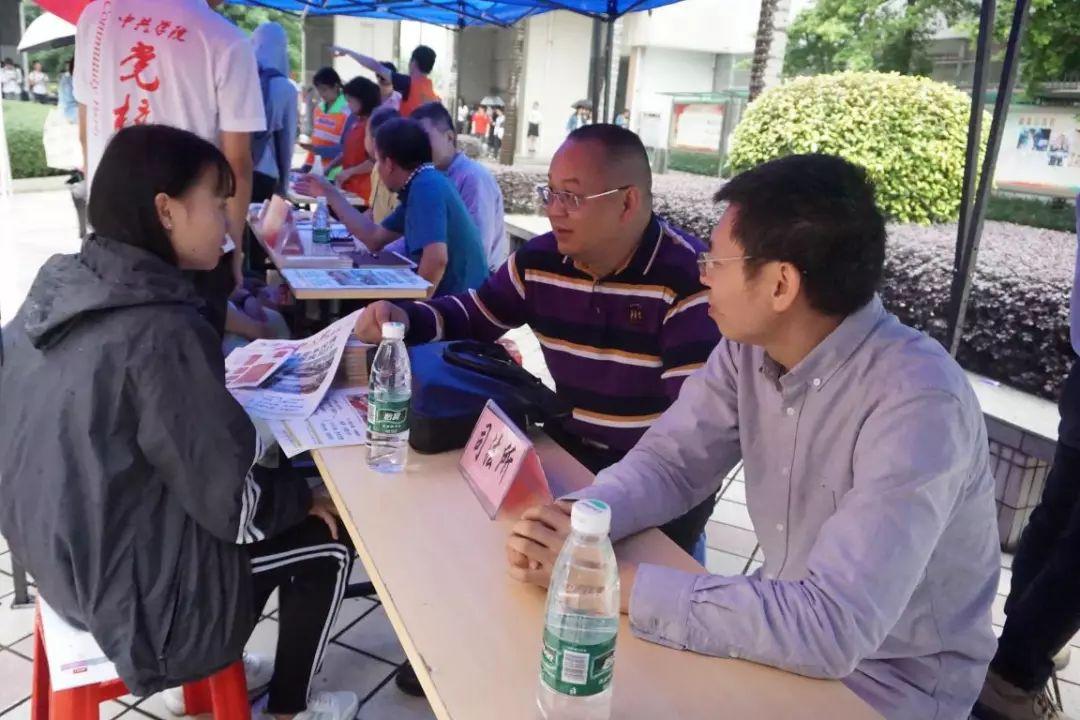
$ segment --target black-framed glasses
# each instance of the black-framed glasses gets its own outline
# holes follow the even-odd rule
[[[629,189],[632,185],[625,185],[606,191],[590,195],[581,195],[565,191],[556,191],[548,185],[537,185],[536,190],[541,203],[547,207],[557,200],[567,211],[577,211],[586,201],[612,195],[623,190]]]

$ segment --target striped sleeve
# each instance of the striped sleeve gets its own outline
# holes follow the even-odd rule
[[[660,339],[662,367],[661,376],[666,394],[673,400],[677,397],[685,379],[704,365],[709,355],[720,339],[718,328],[708,315],[708,300],[707,289],[695,282],[690,284],[679,293],[668,309],[662,322]]]
[[[403,306],[409,315],[409,342],[467,339],[494,341],[508,331],[526,323],[528,318],[524,272],[519,263],[523,262],[523,251],[517,251],[479,288],[463,293],[408,303]]]

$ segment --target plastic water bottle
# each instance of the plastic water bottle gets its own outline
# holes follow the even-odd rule
[[[327,205],[327,199],[324,197],[318,197],[312,220],[312,242],[316,244],[329,244],[331,241],[329,211]]]
[[[408,417],[411,392],[411,372],[409,358],[404,342],[405,327],[402,323],[387,322],[382,325],[382,341],[377,350],[369,375],[368,420],[368,461],[369,467],[380,472],[401,472],[405,466],[408,450]]]
[[[537,700],[542,716],[548,720],[609,720],[611,713],[612,683],[616,637],[618,632],[620,591],[616,559],[608,536],[611,514],[609,505],[599,500],[581,500],[573,505],[571,515],[571,532],[558,557],[549,586]]]

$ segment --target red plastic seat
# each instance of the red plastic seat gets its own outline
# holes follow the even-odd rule
[[[58,691],[52,691],[40,619],[39,615],[35,622],[31,714],[31,720],[99,720],[99,704],[127,695],[129,691],[121,680],[114,680]],[[212,713],[215,720],[250,720],[251,713],[242,661],[238,661],[206,679],[184,685],[185,706],[189,715]]]

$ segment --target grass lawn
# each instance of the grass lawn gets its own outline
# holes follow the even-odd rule
[[[987,206],[986,219],[995,220],[1067,232],[1075,232],[1076,224],[1074,203],[1062,199],[1047,201],[1031,198],[1008,196],[992,196]]]
[[[47,168],[42,139],[42,133],[46,117],[55,106],[28,102],[3,100],[3,108],[5,133],[11,160],[12,174],[14,178],[38,177],[66,173]]]

